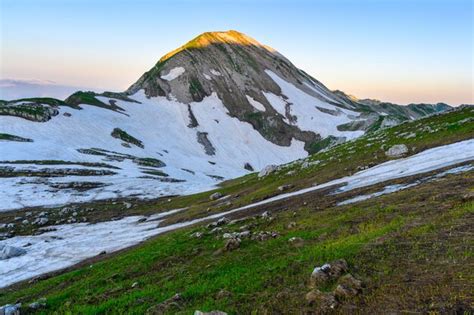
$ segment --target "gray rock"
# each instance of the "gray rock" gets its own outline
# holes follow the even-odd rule
[[[238,238],[231,238],[226,241],[224,248],[227,251],[232,251],[239,248],[241,243],[241,240]]]
[[[338,285],[335,290],[334,293],[336,297],[338,300],[342,300],[350,298],[355,296],[361,293],[362,291],[362,282],[359,280],[355,278],[350,274],[349,274],[342,276],[338,281]]]
[[[261,178],[269,175],[277,170],[279,168],[275,165],[269,165],[264,168],[258,173],[258,178]]]
[[[281,192],[285,191],[292,188],[294,186],[290,184],[286,184],[288,185],[283,185],[278,187],[278,190]]]
[[[46,307],[46,298],[42,298],[38,300],[30,304],[29,303],[29,308],[32,309],[36,310],[41,308]]]
[[[227,315],[227,313],[221,311],[217,311],[203,312],[199,310],[196,310],[194,313],[194,315]]]
[[[223,195],[223,194],[219,192],[214,192],[216,193],[211,194],[209,198],[211,201],[216,200],[224,196]]]
[[[17,303],[19,304],[7,304],[0,307],[0,315],[20,315],[21,303]]]
[[[402,144],[398,144],[391,147],[385,152],[386,156],[391,157],[400,157],[408,153],[408,149],[406,145]]]
[[[26,254],[27,251],[24,249],[11,246],[4,245],[0,245],[0,260],[3,260],[8,259],[14,257],[20,256]]]
[[[47,224],[49,220],[49,219],[45,217],[39,217],[34,220],[32,224],[35,225],[42,226]]]

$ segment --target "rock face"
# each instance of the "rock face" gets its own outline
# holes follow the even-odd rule
[[[398,144],[400,145],[395,145],[389,148],[389,149],[385,154],[389,157],[394,158],[403,156],[408,153],[408,149],[406,145],[402,144]]]
[[[3,260],[8,259],[14,257],[20,256],[26,254],[26,250],[25,250],[21,248],[14,247],[12,246],[0,245],[0,260]]]

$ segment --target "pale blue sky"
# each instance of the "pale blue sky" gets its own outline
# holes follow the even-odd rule
[[[369,97],[402,103],[446,101],[452,104],[473,103],[473,0],[322,0],[318,1],[278,0],[162,1],[100,0],[0,0],[0,33],[1,39],[0,78],[33,79],[50,80],[66,85],[86,86],[111,90],[124,90],[164,54],[205,31],[236,29],[278,50],[299,67],[308,72],[332,89],[341,89],[362,98]]]

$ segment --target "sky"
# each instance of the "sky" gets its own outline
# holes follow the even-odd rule
[[[312,0],[178,0],[170,1],[134,0],[0,0],[0,79],[10,79],[52,81],[64,86],[77,86],[100,90],[123,91],[156,63],[161,56],[203,32],[236,29],[278,50],[297,66],[309,73],[331,89],[338,89],[361,98],[373,98],[402,104],[446,102],[452,105],[474,103],[473,88],[474,59],[473,38],[473,0]]]

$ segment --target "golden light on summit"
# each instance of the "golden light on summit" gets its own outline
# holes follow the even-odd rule
[[[240,32],[234,30],[215,32],[206,32],[199,35],[193,39],[182,46],[163,56],[160,60],[160,62],[165,61],[183,50],[204,48],[211,45],[216,44],[224,43],[225,44],[233,44],[245,46],[253,46],[260,47],[267,50],[271,52],[276,52],[276,50],[266,45],[260,43],[254,39]]]

